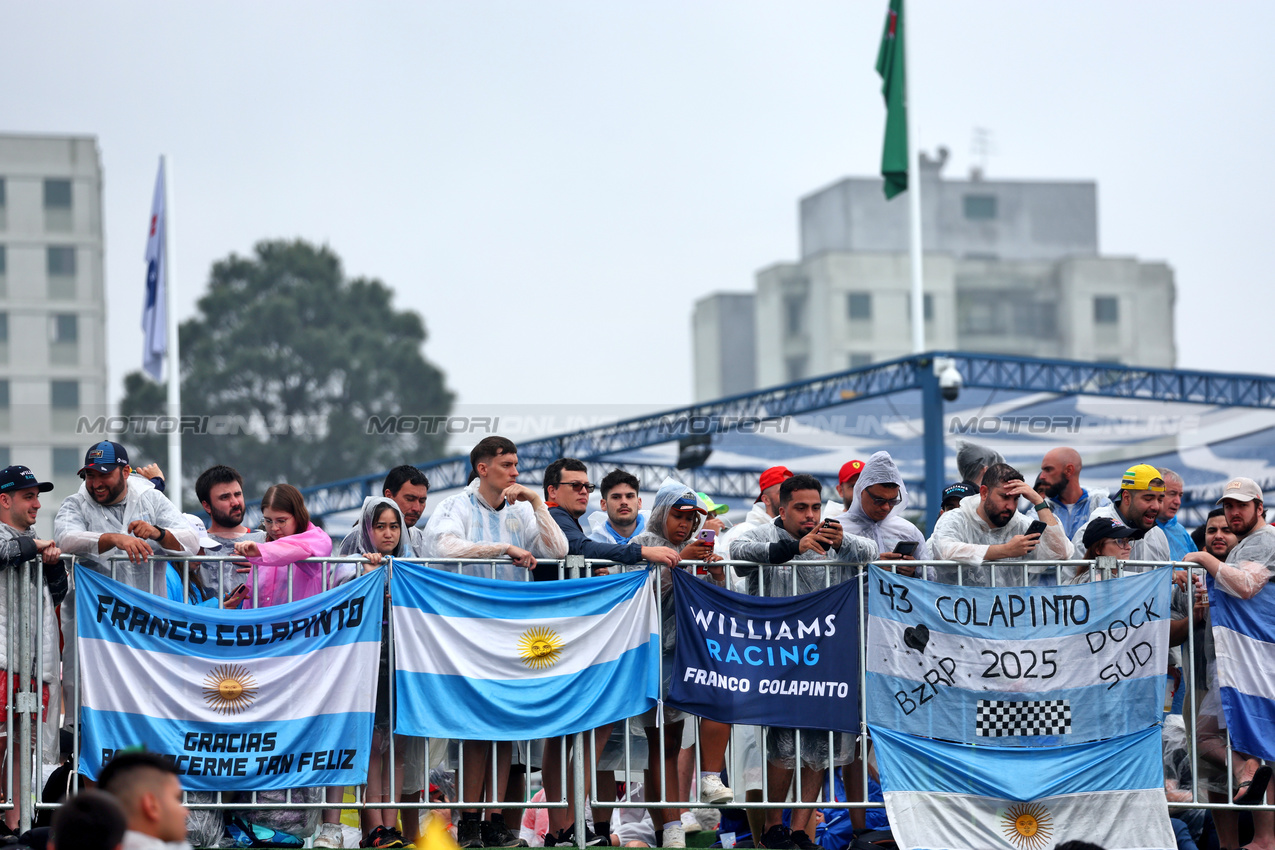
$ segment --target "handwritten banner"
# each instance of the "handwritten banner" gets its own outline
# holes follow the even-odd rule
[[[962,587],[902,577],[871,566],[869,574],[866,689],[874,725],[931,738],[1005,746],[1036,746],[1097,740],[1127,734],[1161,722],[1170,618],[1171,570],[1167,568],[1108,581],[1055,587]]]
[[[365,783],[370,754],[385,581],[384,569],[307,599],[277,606],[239,611],[193,606],[137,590],[77,565],[75,576],[78,598],[77,630],[83,683],[81,772],[93,780],[116,750],[139,745],[172,758],[186,790],[210,791],[263,790]],[[109,678],[93,672],[111,670]]]
[[[677,624],[677,643],[672,662],[672,680],[666,702],[698,716],[725,723],[858,732],[858,582],[848,582],[814,593],[790,597],[755,597],[722,589],[674,569],[674,601]]]

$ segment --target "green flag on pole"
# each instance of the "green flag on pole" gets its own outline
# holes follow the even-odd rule
[[[884,193],[888,200],[908,189],[908,146],[906,112],[907,107],[904,53],[904,23],[903,0],[890,0],[889,9],[876,64],[876,70],[883,80],[882,91],[886,106],[886,124],[881,169],[884,180]]]

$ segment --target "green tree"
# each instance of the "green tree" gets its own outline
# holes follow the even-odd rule
[[[253,501],[271,484],[285,482],[301,487],[384,470],[402,463],[420,463],[441,456],[445,437],[442,433],[376,433],[369,420],[391,416],[446,416],[454,400],[441,371],[422,356],[426,330],[418,313],[393,309],[393,291],[378,280],[344,277],[339,257],[328,248],[298,241],[260,241],[250,259],[233,255],[213,264],[208,291],[198,302],[198,315],[180,325],[182,416],[208,416],[208,433],[185,433],[182,439],[185,503],[194,508],[193,481],[202,470],[218,462],[234,466],[245,478],[245,497]],[[122,416],[164,413],[166,391],[139,371],[126,376]],[[144,462],[166,458],[166,436],[136,433],[122,440]]]

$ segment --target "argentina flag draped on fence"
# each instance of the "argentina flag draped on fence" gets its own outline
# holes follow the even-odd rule
[[[1270,733],[1275,726],[1275,588],[1268,584],[1255,596],[1246,600],[1231,596],[1219,588],[1210,576],[1208,582],[1212,630],[1216,649],[1218,685],[1228,733],[1235,750],[1269,760],[1275,760],[1275,743]]]
[[[654,706],[659,696],[659,648],[656,604],[650,571],[642,570],[607,576],[536,583],[507,581],[460,575],[396,560],[392,564],[393,625],[395,637],[396,733],[407,735],[482,740],[518,740],[560,736],[640,714]]]
[[[1108,581],[1053,587],[961,587],[900,577],[873,566],[870,570],[866,689],[874,714],[870,726],[880,765],[886,809],[901,847],[938,849],[1006,846],[1042,850],[1075,837],[1109,848],[1174,848],[1164,796],[1160,736],[1167,659],[1171,585],[1169,568]]]
[[[93,780],[115,750],[139,745],[172,758],[187,791],[247,791],[365,783],[370,755],[385,581],[383,569],[329,591],[299,601],[266,608],[237,611],[189,605],[128,587],[82,566],[75,567],[82,697],[81,771]]]
[[[858,582],[846,582],[821,591],[790,597],[755,597],[722,589],[675,570],[673,576],[678,639],[672,662],[672,676],[667,704],[721,723],[858,732]]]

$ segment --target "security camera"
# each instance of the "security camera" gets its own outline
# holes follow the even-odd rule
[[[945,401],[955,401],[958,397],[963,383],[963,379],[954,362],[951,358],[936,358],[934,366],[942,396]]]

